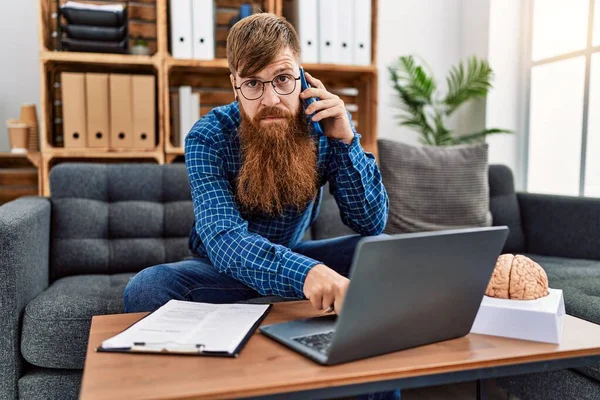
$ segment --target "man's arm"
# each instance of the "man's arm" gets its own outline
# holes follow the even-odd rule
[[[336,200],[340,210],[342,222],[358,233],[365,235],[377,235],[383,231],[387,222],[388,215],[389,201],[375,157],[370,153],[365,153],[359,141],[360,135],[352,128],[355,136],[349,145],[337,139],[329,139],[332,153],[330,157],[328,180],[330,185],[330,191]]]
[[[309,270],[320,262],[292,251],[284,246],[274,244],[262,236],[248,231],[248,223],[241,216],[234,199],[232,188],[227,178],[223,160],[209,134],[205,135],[192,131],[185,140],[185,159],[192,195],[197,232],[205,247],[211,261],[219,271],[233,277],[264,295],[278,295],[284,297],[302,297],[304,281]]]
[[[321,100],[314,102],[306,108],[305,113],[312,116],[313,121],[322,121],[324,132],[328,139],[331,149],[328,165],[328,178],[330,185],[330,191],[339,206],[343,223],[362,235],[376,235],[382,232],[387,222],[389,202],[379,169],[372,154],[365,153],[359,142],[360,136],[351,123],[351,116],[340,97],[327,91],[323,83],[306,72],[307,81],[314,86],[305,90],[300,94],[301,99],[306,99],[310,97],[317,97]]]

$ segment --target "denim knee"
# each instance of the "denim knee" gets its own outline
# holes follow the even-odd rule
[[[169,300],[166,296],[167,295],[169,278],[169,268],[163,264],[144,269],[131,278],[125,288],[123,296],[125,313],[140,312],[149,312],[155,310],[164,304]]]

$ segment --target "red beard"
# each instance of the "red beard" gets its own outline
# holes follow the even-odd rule
[[[271,216],[284,214],[284,207],[291,206],[302,212],[316,195],[318,187],[317,172],[317,147],[309,132],[308,123],[301,110],[294,116],[282,109],[274,107],[264,108],[252,120],[246,115],[240,103],[241,120],[239,131],[242,156],[242,165],[236,183],[237,199],[243,210],[250,213],[263,213]],[[284,118],[276,121],[260,124],[260,120],[267,116]]]

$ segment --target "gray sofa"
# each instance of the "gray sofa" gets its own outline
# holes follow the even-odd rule
[[[77,397],[80,385],[88,335],[92,315],[123,313],[123,290],[129,278],[145,267],[159,263],[175,261],[188,256],[187,241],[193,218],[187,175],[183,165],[125,165],[61,164],[53,169],[50,176],[51,198],[22,198],[0,207],[0,399],[68,399]],[[564,289],[568,313],[600,324],[600,200],[515,193],[511,171],[501,165],[489,168],[490,206],[495,225],[507,225],[512,229],[504,251],[530,254],[546,268],[552,287]],[[600,372],[596,367],[500,380],[501,384],[523,399],[569,398],[575,392],[577,398],[600,398]],[[341,223],[335,202],[326,189],[320,216],[306,236],[317,239],[353,233]]]

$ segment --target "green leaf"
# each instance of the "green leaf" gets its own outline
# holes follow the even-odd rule
[[[495,128],[485,129],[485,130],[458,137],[454,139],[455,144],[464,144],[471,143],[479,141],[483,141],[488,135],[505,133],[510,134],[514,133],[513,131],[502,129]]]
[[[491,81],[493,78],[493,71],[486,60],[479,60],[474,55],[468,59],[466,70],[462,61],[456,66],[452,66],[447,79],[448,92],[443,101],[446,106],[446,115],[450,115],[462,104],[468,100],[479,97],[485,97],[492,86]]]
[[[404,56],[399,58],[395,64],[388,67],[388,69],[393,86],[398,95],[399,103],[399,108],[404,112],[397,117],[400,119],[400,125],[411,127],[422,135],[426,141],[431,141],[430,136],[433,130],[427,119],[424,108],[431,105],[432,101],[432,96],[436,88],[435,80],[420,66],[416,64],[413,56]]]

